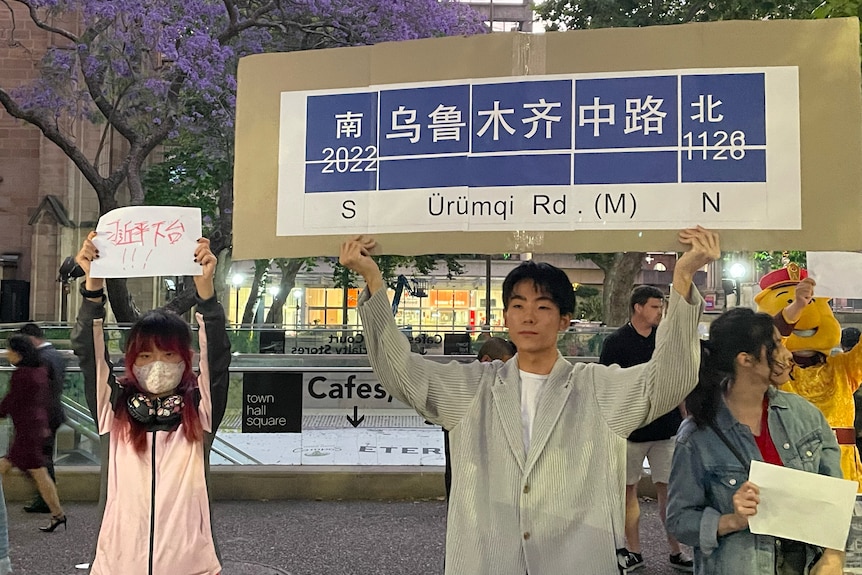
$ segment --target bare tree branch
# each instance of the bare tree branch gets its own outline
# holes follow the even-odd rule
[[[60,148],[73,162],[85,178],[95,189],[102,205],[115,204],[116,200],[111,192],[110,197],[104,190],[115,190],[125,178],[125,171],[127,160],[122,163],[120,168],[116,170],[106,178],[101,175],[97,169],[86,157],[58,128],[53,118],[27,111],[20,107],[5,90],[0,89],[0,103],[11,116],[27,122],[39,128],[46,137]]]
[[[78,42],[78,37],[70,32],[64,29],[49,25],[39,17],[37,10],[28,0],[14,0],[17,2],[27,7],[32,21],[37,27],[50,33],[58,35],[67,39],[71,42],[77,44]]]

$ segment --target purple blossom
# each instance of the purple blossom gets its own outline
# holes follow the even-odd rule
[[[121,133],[144,139],[157,132],[163,138],[167,126],[169,140],[191,136],[209,138],[212,160],[230,164],[237,87],[236,70],[240,57],[268,51],[295,50],[299,44],[309,47],[349,46],[440,36],[483,33],[482,18],[469,7],[451,0],[295,0],[281,4],[282,14],[274,11],[261,17],[273,24],[280,16],[286,24],[280,26],[251,26],[234,35],[222,36],[230,26],[225,6],[232,0],[20,0],[31,6],[50,13],[56,25],[80,20],[76,42],[57,36],[39,62],[40,77],[9,92],[24,109],[48,118],[82,118],[95,124],[122,123]],[[113,107],[108,117],[96,103],[95,97]],[[296,23],[308,30],[317,26],[318,34],[303,36]],[[240,20],[246,18],[247,3],[239,1]]]

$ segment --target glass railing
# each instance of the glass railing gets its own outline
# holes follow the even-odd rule
[[[363,333],[361,327],[351,326],[344,328],[309,326],[287,329],[282,326],[264,325],[230,326],[228,331],[234,353],[270,353],[305,356],[344,355],[362,355],[366,353]],[[475,355],[485,339],[492,336],[507,338],[507,331],[502,328],[491,327],[489,331],[467,326],[451,326],[439,329],[403,326],[399,328],[410,341],[414,351],[430,355]],[[614,328],[598,327],[593,324],[575,324],[572,328],[559,334],[558,348],[564,356],[577,357],[598,357],[604,337],[613,332]],[[111,354],[122,354],[129,326],[110,325],[105,328],[106,343]],[[71,349],[70,337],[71,326],[41,324],[47,338],[59,349]],[[0,325],[0,346],[5,346],[5,340],[21,326],[15,324]]]
[[[230,385],[226,411],[213,446],[211,460],[214,465],[263,465],[362,464],[365,460],[372,464],[442,464],[442,436],[429,425],[410,408],[390,396],[377,381],[364,355],[347,353],[312,354],[234,354],[230,369]],[[57,465],[94,465],[99,463],[99,438],[84,397],[83,380],[74,355],[66,351],[69,358],[63,400],[68,420],[58,433],[55,461]],[[426,357],[435,361],[473,361],[472,355],[442,355],[430,353],[439,346],[426,345]],[[409,455],[416,454],[417,460],[394,459],[397,449],[382,444],[400,434],[401,444],[417,447],[400,447]],[[12,369],[4,360],[0,364],[0,394],[6,394]],[[0,420],[0,448],[6,449],[13,430],[8,420]],[[116,375],[122,376],[122,356],[112,352]],[[571,362],[590,361],[596,358],[568,357]],[[597,334],[576,334],[589,339]],[[377,459],[367,460],[371,452]],[[326,460],[337,455],[343,459]],[[347,457],[355,450],[354,459]],[[380,460],[391,455],[393,460]]]

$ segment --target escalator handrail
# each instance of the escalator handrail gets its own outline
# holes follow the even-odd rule
[[[70,398],[63,396],[62,401],[67,415],[71,415],[66,424],[78,431],[93,441],[98,441],[100,436],[88,426],[94,424],[93,420],[88,411],[85,411],[84,407]],[[220,437],[215,436],[211,450],[232,463],[238,465],[243,465],[242,461],[227,454],[226,451],[232,450],[248,460],[247,464],[258,465],[263,465],[260,461],[238,448],[232,445]],[[217,442],[224,445],[228,448],[220,447],[216,447]]]

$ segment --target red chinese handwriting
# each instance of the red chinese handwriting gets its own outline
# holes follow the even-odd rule
[[[107,223],[108,231],[108,241],[117,246],[126,245],[150,245],[158,248],[160,240],[165,241],[172,245],[181,239],[185,231],[184,223],[177,219],[172,221],[163,220],[154,222],[144,221],[125,221],[117,220]]]

